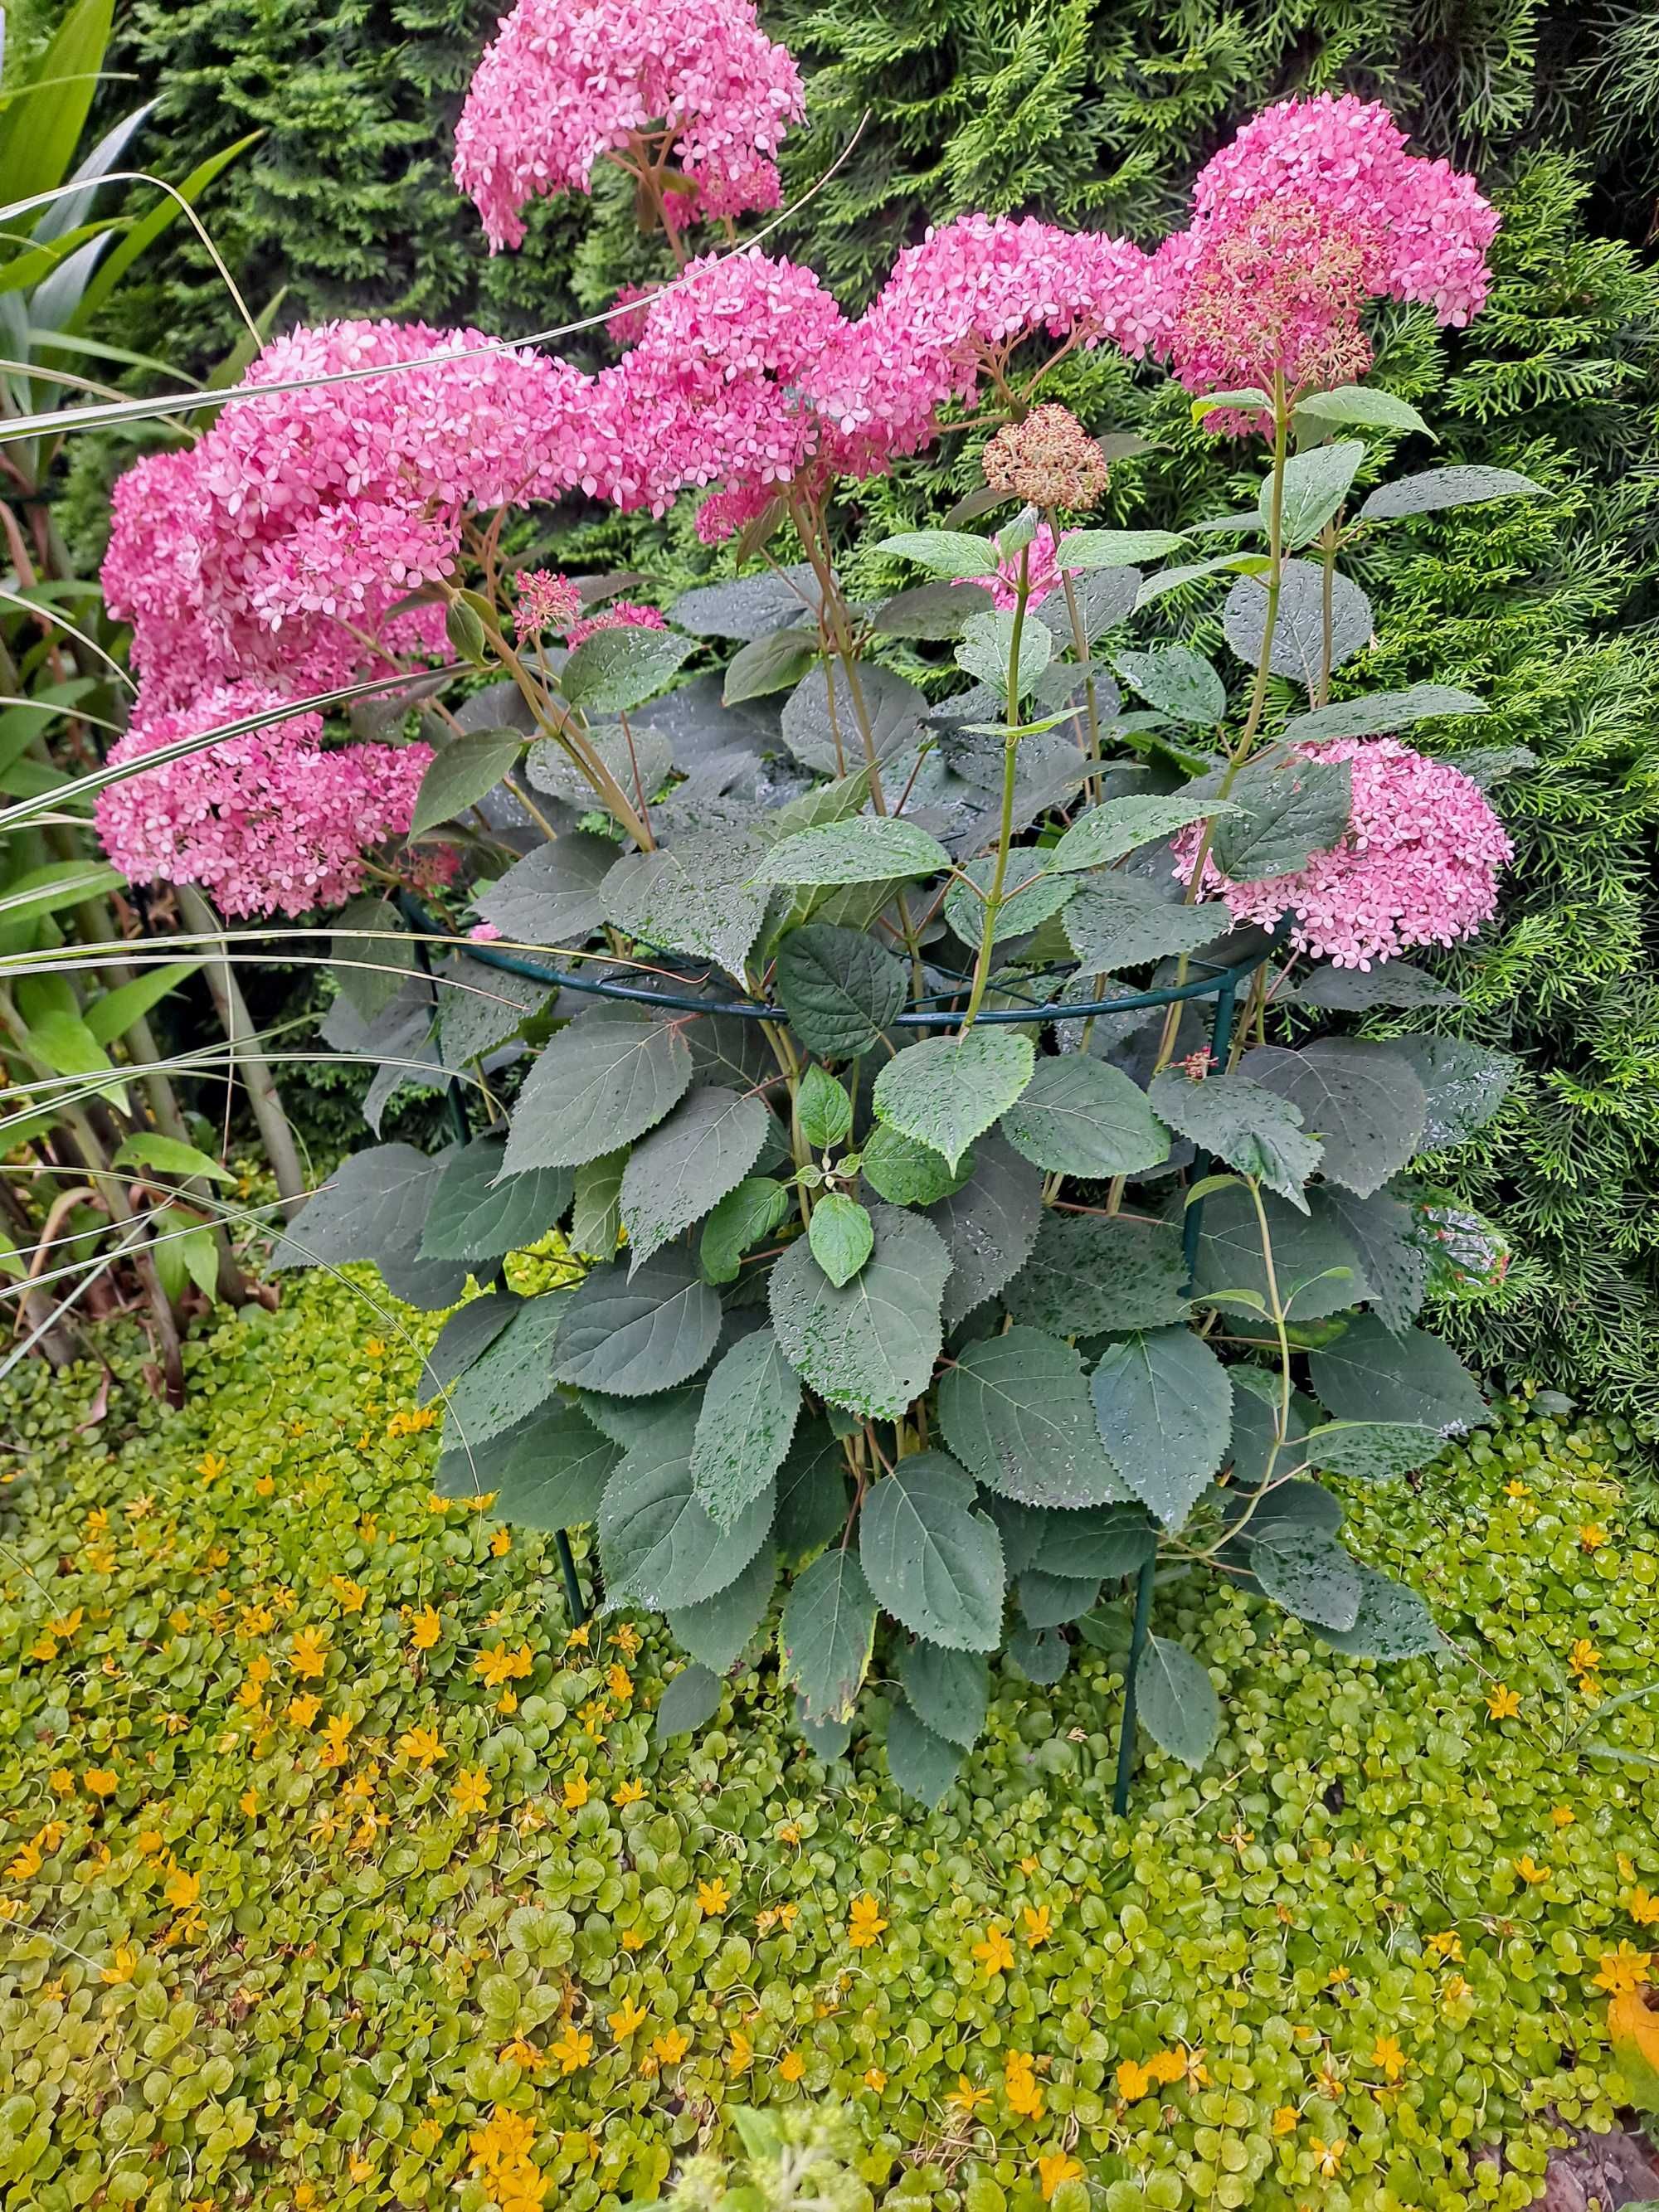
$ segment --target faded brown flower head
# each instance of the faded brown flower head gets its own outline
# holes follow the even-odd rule
[[[1106,489],[1109,469],[1099,450],[1074,415],[1062,405],[1046,404],[1036,407],[1024,421],[1004,425],[988,443],[982,459],[987,483],[994,489],[1012,494],[1037,508],[1087,509],[1097,504]]]

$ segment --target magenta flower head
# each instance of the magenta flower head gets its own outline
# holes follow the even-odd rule
[[[752,0],[517,0],[474,76],[456,131],[454,179],[477,206],[493,250],[520,244],[526,233],[521,210],[536,196],[588,190],[594,161],[662,135],[669,158],[696,190],[670,195],[684,216],[728,216],[777,205],[781,191],[775,158],[787,126],[805,114],[801,82],[790,55],[761,32]]]
[[[599,632],[625,628],[641,628],[659,630],[666,629],[665,619],[658,609],[620,599],[597,611],[593,615],[571,626],[567,639],[572,650]]]
[[[1372,740],[1340,739],[1296,747],[1302,758],[1351,763],[1352,803],[1351,825],[1336,844],[1292,873],[1257,882],[1234,883],[1206,860],[1202,890],[1224,898],[1236,920],[1273,927],[1287,914],[1294,918],[1291,945],[1339,967],[1364,969],[1422,945],[1448,945],[1474,934],[1496,912],[1498,874],[1513,856],[1511,842],[1480,787],[1450,765],[1429,759],[1392,738]],[[1194,824],[1173,842],[1177,874],[1188,878],[1197,854],[1200,830]]]
[[[1278,104],[1253,120],[1205,167],[1194,187],[1194,221],[1153,255],[1154,349],[1193,391],[1270,385],[1279,375],[1291,390],[1328,387],[1363,374],[1371,357],[1358,318],[1364,301],[1379,296],[1431,306],[1442,325],[1464,325],[1485,301],[1489,279],[1486,258],[1500,220],[1468,176],[1407,152],[1405,136],[1381,105],[1328,94]],[[1251,427],[1253,417],[1212,418],[1212,427]]]
[[[310,712],[220,743],[106,787],[96,802],[99,832],[111,857],[133,878],[195,883],[207,890],[227,916],[295,914],[340,903],[358,890],[364,849],[408,829],[422,778],[433,756],[429,746],[360,744],[325,750],[320,716]],[[284,704],[280,694],[258,683],[204,690],[182,711],[159,711],[137,720],[108,756],[114,765],[133,760],[178,740]]]
[[[520,640],[528,640],[548,631],[565,632],[580,617],[582,602],[579,587],[568,577],[543,569],[520,572],[516,578],[515,629]]]

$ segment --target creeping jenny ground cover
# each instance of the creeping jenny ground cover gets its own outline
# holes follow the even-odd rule
[[[1605,1429],[1515,1413],[1403,1489],[1348,1486],[1349,1529],[1372,1564],[1411,1574],[1456,1648],[1386,1669],[1334,1656],[1290,1615],[1204,1579],[1161,1590],[1157,1619],[1234,1686],[1217,1754],[1196,1777],[1151,1750],[1127,1822],[1109,1812],[1118,1688],[1113,1653],[1082,1644],[1053,1689],[998,1671],[987,1736],[934,1815],[899,1798],[872,1737],[825,1765],[790,1729],[770,1640],[757,1641],[702,1735],[660,1740],[653,1717],[680,1662],[656,1625],[614,1614],[570,1637],[548,1537],[503,1529],[487,1504],[433,1498],[434,1431],[415,1402],[416,1347],[433,1325],[319,1274],[193,1346],[188,1409],[164,1415],[121,1356],[106,1407],[94,1372],[28,1371],[7,1409],[0,1552],[0,2203],[49,2212],[94,2201],[189,2208],[604,2207],[649,2194],[732,2106],[847,2100],[877,2199],[988,2212],[1152,2206],[1520,2207],[1536,2193],[1553,2122],[1607,2127],[1624,2090],[1606,2042],[1607,1990],[1641,1980],[1658,1913],[1659,1705],[1620,1697],[1659,1675],[1659,1549]],[[1587,1726],[1632,1759],[1585,1759],[1569,1740]]]

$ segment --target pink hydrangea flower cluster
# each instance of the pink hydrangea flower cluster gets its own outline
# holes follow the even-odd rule
[[[97,802],[98,827],[107,848],[131,876],[202,884],[228,916],[246,917],[276,911],[294,915],[342,902],[360,887],[362,849],[407,827],[431,749],[422,744],[398,749],[367,744],[324,750],[320,715],[301,713],[269,728],[236,737],[105,788]],[[161,710],[137,720],[109,753],[112,764],[130,761],[198,732],[283,706],[283,695],[264,684],[248,682],[206,690],[184,710]]]
[[[1341,739],[1297,747],[1302,758],[1349,763],[1353,783],[1351,825],[1336,844],[1293,873],[1253,883],[1235,883],[1206,859],[1201,889],[1224,899],[1236,921],[1274,927],[1286,914],[1295,916],[1291,945],[1339,967],[1364,969],[1425,944],[1448,945],[1474,934],[1496,910],[1498,876],[1512,857],[1512,845],[1481,789],[1455,768],[1421,755],[1393,738]],[[1196,824],[1174,841],[1176,872],[1188,878],[1197,856],[1200,830]]]
[[[515,630],[520,640],[528,640],[548,631],[562,632],[580,617],[582,602],[580,590],[574,581],[562,574],[542,569],[520,572],[515,579],[516,601],[514,611]]]
[[[1329,94],[1280,103],[1259,115],[1206,165],[1194,186],[1192,222],[1152,256],[1150,306],[1153,348],[1194,391],[1265,383],[1278,371],[1293,385],[1351,380],[1370,364],[1358,312],[1367,296],[1432,305],[1442,325],[1463,325],[1485,301],[1489,281],[1486,257],[1500,222],[1470,177],[1406,151],[1406,137],[1381,105]]]
[[[593,162],[661,128],[672,135],[676,163],[697,189],[670,196],[670,212],[718,217],[775,207],[781,192],[775,157],[788,125],[804,114],[803,87],[792,58],[760,31],[752,0],[518,0],[475,74],[457,130],[453,175],[479,210],[493,249],[520,245],[526,233],[521,210],[537,195],[589,190]]]
[[[593,615],[573,625],[568,632],[568,642],[572,651],[592,635],[604,631],[634,627],[665,631],[667,626],[663,614],[655,608],[620,599],[597,611]]]

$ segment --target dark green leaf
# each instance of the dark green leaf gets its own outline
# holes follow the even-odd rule
[[[1358,1620],[1362,1587],[1359,1572],[1350,1555],[1334,1536],[1322,1530],[1291,1522],[1279,1521],[1260,1528],[1250,1523],[1249,1565],[1266,1594],[1297,1616],[1324,1629],[1351,1630]]]
[[[1212,727],[1224,719],[1227,691],[1218,674],[1207,660],[1185,647],[1176,646],[1116,654],[1113,664],[1124,678],[1154,706],[1189,724]]]
[[[840,1290],[830,1282],[804,1239],[791,1247],[773,1269],[770,1285],[771,1314],[780,1342],[808,1384],[829,1402],[863,1416],[896,1419],[927,1388],[941,1343],[940,1302],[950,1263],[945,1241],[927,1220],[887,1206],[872,1209],[875,1251],[854,1279]]]
[[[1325,1214],[1317,1191],[1310,1195],[1310,1212],[1298,1212],[1273,1193],[1262,1197],[1278,1291],[1288,1319],[1297,1323],[1311,1322],[1342,1310],[1368,1296],[1370,1287],[1355,1249],[1341,1224]],[[1271,1309],[1272,1298],[1261,1245],[1261,1230],[1249,1192],[1235,1186],[1205,1199],[1195,1269],[1194,1294],[1200,1303],[1228,1308],[1228,1293],[1237,1292],[1261,1302],[1255,1313]]]
[[[512,768],[526,740],[520,732],[506,729],[489,729],[456,733],[435,753],[423,775],[410,823],[410,835],[417,836],[465,813],[493,790]]]
[[[907,819],[895,817],[858,816],[786,836],[760,863],[754,879],[762,883],[811,886],[876,883],[932,874],[949,866],[949,855],[931,835]]]
[[[507,1522],[547,1531],[588,1524],[597,1517],[608,1481],[623,1457],[622,1448],[599,1431],[576,1407],[556,1403],[510,1438],[506,1455],[490,1464],[489,1486],[496,1494],[496,1509]]]
[[[1099,1578],[1079,1578],[1037,1568],[1027,1571],[1018,1580],[1018,1598],[1021,1614],[1027,1626],[1034,1630],[1054,1628],[1077,1621],[1095,1609],[1102,1595]]]
[[[434,1158],[404,1144],[393,1144],[368,1148],[342,1161],[327,1184],[311,1196],[274,1244],[270,1264],[277,1268],[379,1260],[383,1253],[417,1249],[435,1188],[455,1155],[453,1149]]]
[[[1100,1435],[1109,1456],[1127,1487],[1171,1531],[1180,1528],[1223,1463],[1231,1430],[1231,1391],[1225,1370],[1207,1345],[1188,1328],[1169,1328],[1135,1334],[1108,1346],[1095,1370],[1091,1385]]]
[[[1518,1062],[1509,1055],[1456,1037],[1418,1036],[1396,1038],[1395,1047],[1410,1060],[1425,1092],[1425,1115],[1419,1142],[1425,1151],[1441,1151],[1462,1143],[1496,1116],[1517,1072]]]
[[[630,854],[617,861],[602,886],[606,917],[631,936],[694,957],[709,958],[741,981],[744,963],[766,915],[767,892],[749,886],[768,849],[761,839],[724,829],[691,832],[653,852]]]
[[[928,1451],[907,1456],[867,1492],[860,1517],[860,1556],[870,1589],[881,1606],[914,1633],[945,1648],[984,1652],[995,1649],[1001,1638],[1004,1577],[1000,1543],[994,1525],[974,1509],[975,1494],[973,1480],[945,1453]]]
[[[1422,1139],[1426,1115],[1425,1094],[1408,1057],[1394,1045],[1346,1038],[1325,1038],[1295,1051],[1276,1047],[1255,1048],[1240,1062],[1240,1073],[1288,1100],[1298,1109],[1307,1131],[1322,1142],[1322,1173],[1363,1198],[1378,1190],[1413,1155]]]
[[[726,668],[722,691],[722,702],[728,707],[795,686],[807,672],[817,656],[819,642],[817,629],[790,629],[772,631],[744,645]]]
[[[965,1750],[971,1748],[983,1731],[989,1698],[988,1667],[982,1655],[945,1648],[920,1639],[908,1647],[898,1664],[899,1680],[918,1718],[937,1736]]]
[[[773,1535],[781,1557],[789,1565],[799,1565],[841,1534],[847,1521],[849,1501],[846,1455],[840,1442],[823,1420],[812,1419],[800,1425],[777,1480],[778,1507]]]
[[[884,601],[875,614],[872,628],[880,635],[911,639],[939,641],[957,637],[969,617],[993,606],[990,594],[981,586],[966,582],[930,584],[898,593]]]
[[[805,562],[785,570],[737,579],[689,591],[675,601],[671,612],[677,627],[692,635],[751,640],[798,621],[817,604],[817,586],[811,568]]]
[[[1182,1320],[1189,1308],[1182,1291],[1183,1274],[1180,1232],[1162,1224],[1111,1217],[1050,1212],[1043,1213],[1032,1257],[1008,1287],[1006,1304],[1016,1319],[1062,1337],[1160,1327]]]
[[[350,901],[338,915],[330,945],[331,964],[342,994],[365,1021],[371,1021],[395,1000],[416,963],[414,946],[401,914],[390,899],[369,894]]]
[[[663,1119],[690,1087],[694,1070],[682,1020],[664,1018],[635,1005],[611,1001],[594,1007],[553,1038],[527,1076],[512,1116],[504,1168],[514,1175],[540,1167],[587,1164],[640,1136]]]
[[[996,918],[993,942],[1029,933],[1061,908],[1076,892],[1079,885],[1064,875],[1034,872],[1042,856],[1023,848],[1010,854],[1006,873],[1004,898]],[[977,951],[982,940],[988,910],[987,896],[992,888],[996,862],[992,855],[967,863],[946,895],[944,916],[950,927],[965,945]]]
[[[1036,1562],[1046,1573],[1094,1581],[1119,1580],[1136,1573],[1156,1548],[1158,1531],[1154,1522],[1139,1504],[1108,1504],[1081,1510],[1060,1512],[1048,1516]]]
[[[456,1071],[495,1050],[521,1030],[529,1020],[550,1005],[556,994],[556,986],[507,973],[459,951],[434,970],[438,987],[438,1036],[443,1067]]]
[[[775,966],[775,994],[808,1048],[830,1059],[854,1059],[873,1049],[903,1006],[908,994],[908,979],[902,962],[862,933],[824,924],[809,924],[787,933],[779,944]]]
[[[532,1414],[555,1394],[554,1345],[572,1310],[573,1293],[557,1291],[525,1300],[514,1313],[507,1326],[455,1382],[448,1400],[444,1431],[447,1447],[452,1437],[459,1449],[475,1449]]]
[[[1126,1486],[1097,1433],[1081,1357],[1071,1345],[1030,1327],[1016,1326],[966,1346],[940,1380],[938,1401],[940,1429],[952,1452],[986,1487],[1015,1501],[1034,1506],[1077,1507],[1123,1499]]]
[[[1419,684],[1401,690],[1379,693],[1334,703],[1293,718],[1280,733],[1283,744],[1295,744],[1379,734],[1397,730],[1426,719],[1485,714],[1486,704],[1474,695],[1445,686]]]
[[[1008,678],[1015,646],[1016,617],[1012,611],[995,610],[974,615],[965,625],[954,653],[957,665],[1005,698],[1008,696]],[[1052,659],[1055,640],[1046,626],[1028,617],[1018,629],[1018,662],[1015,690],[1015,701],[1028,695]]]
[[[1109,799],[1083,816],[1066,830],[1047,858],[1050,872],[1078,871],[1115,863],[1144,844],[1166,838],[1192,822],[1225,812],[1230,803],[1208,796],[1132,794]]]
[[[719,1674],[702,1664],[694,1663],[683,1669],[666,1686],[659,1703],[653,1732],[659,1741],[692,1733],[710,1720],[719,1710],[724,1686]]]
[[[1378,963],[1367,971],[1328,965],[1313,969],[1296,990],[1287,994],[1297,1002],[1329,1011],[1366,1012],[1380,1007],[1404,1007],[1458,1003],[1457,995],[1424,971],[1401,959]]]
[[[1369,495],[1359,510],[1362,520],[1384,520],[1511,495],[1542,495],[1544,488],[1517,472],[1505,469],[1457,465],[1410,476],[1381,486]]]
[[[1305,1212],[1302,1186],[1320,1164],[1321,1145],[1304,1133],[1299,1108],[1245,1076],[1216,1073],[1196,1082],[1167,1071],[1154,1079],[1148,1093],[1152,1108],[1173,1128],[1242,1173],[1259,1179]]]
[[[1195,1768],[1204,1765],[1219,1737],[1222,1719],[1219,1699],[1206,1670],[1185,1647],[1153,1635],[1143,1652],[1137,1677],[1137,1709],[1139,1719],[1162,1750],[1182,1764]]]
[[[671,1609],[666,1617],[673,1637],[692,1657],[718,1674],[724,1674],[735,1662],[754,1637],[766,1614],[777,1580],[777,1556],[773,1542],[768,1540],[729,1587],[696,1606]]]
[[[1259,881],[1301,870],[1314,854],[1334,848],[1348,830],[1352,811],[1352,769],[1349,763],[1295,758],[1267,760],[1245,769],[1233,786],[1232,798],[1237,811],[1218,821],[1212,850],[1218,869],[1237,882]]]
[[[768,1109],[761,1098],[714,1086],[695,1088],[671,1115],[634,1147],[621,1183],[621,1209],[635,1268],[698,1220],[744,1181],[762,1152],[770,1125]]]
[[[890,1773],[899,1790],[933,1811],[943,1801],[960,1771],[967,1754],[963,1748],[936,1733],[903,1701],[897,1702],[890,1712],[884,1744]]]
[[[1321,562],[1291,560],[1285,563],[1269,665],[1273,673],[1297,679],[1312,694],[1319,689],[1325,671],[1324,579]],[[1224,605],[1222,621],[1228,642],[1247,665],[1257,665],[1267,624],[1267,590],[1264,576],[1245,575],[1232,587]],[[1358,586],[1339,572],[1331,576],[1332,622],[1329,665],[1334,670],[1370,640],[1373,619],[1370,602]]]
[[[696,1498],[717,1525],[726,1528],[771,1484],[788,1450],[799,1414],[802,1396],[800,1382],[769,1328],[761,1328],[739,1339],[720,1358],[710,1376],[697,1420],[691,1470]]]
[[[1349,385],[1310,396],[1298,403],[1293,411],[1298,426],[1308,425],[1318,434],[1329,423],[1352,424],[1361,428],[1433,434],[1418,410],[1407,401],[1380,387]]]
[[[842,1289],[860,1271],[873,1249],[874,1237],[870,1214],[865,1207],[840,1193],[830,1193],[821,1197],[812,1209],[809,1227],[809,1243],[815,1260],[835,1288]]]
[[[691,1465],[694,1431],[689,1418],[663,1423],[624,1455],[607,1486],[599,1516],[599,1540],[608,1596],[612,1602],[636,1602],[660,1610],[696,1606],[730,1586],[759,1550],[769,1534],[776,1500],[770,1484],[724,1530],[710,1518],[695,1496]]]
[[[448,1316],[423,1361],[416,1399],[418,1405],[428,1403],[469,1367],[501,1332],[524,1300],[505,1288],[472,1299]]]
[[[1071,1054],[1040,1059],[1023,1094],[1001,1116],[1002,1133],[1023,1156],[1046,1171],[1103,1179],[1154,1167],[1169,1157],[1169,1134],[1150,1109],[1146,1094],[1123,1073],[1087,1054]]]
[[[435,1191],[427,1218],[421,1249],[423,1258],[479,1261],[526,1249],[556,1225],[571,1201],[574,1177],[568,1168],[546,1168],[502,1177],[503,1144],[493,1135],[483,1135],[473,1139],[453,1157]]]
[[[1288,550],[1296,550],[1315,538],[1343,503],[1366,451],[1362,441],[1345,441],[1313,447],[1290,457],[1283,470],[1280,517],[1282,542]],[[1273,479],[1264,478],[1259,493],[1258,509],[1264,529],[1272,527]]]
[[[1061,1630],[1033,1631],[1021,1624],[1012,1630],[1007,1640],[1006,1656],[1012,1665],[1034,1684],[1049,1687],[1061,1680],[1070,1666],[1072,1648]]]
[[[669,776],[673,768],[673,743],[666,734],[641,722],[629,728],[618,724],[599,724],[586,732],[586,750],[598,758],[621,789],[636,805],[647,803]],[[531,785],[583,812],[595,805],[595,791],[592,775],[562,744],[550,738],[532,744],[524,768]]]
[[[738,1280],[743,1255],[756,1244],[762,1243],[787,1218],[790,1195],[785,1187],[769,1178],[748,1178],[717,1204],[702,1228],[700,1247],[700,1266],[706,1280],[716,1285]]]
[[[617,848],[609,839],[573,830],[535,849],[514,865],[493,888],[476,900],[478,913],[512,941],[542,946],[580,946],[604,920],[605,904],[599,889],[617,859]]]
[[[1395,1335],[1377,1316],[1365,1312],[1355,1317],[1340,1340],[1310,1355],[1311,1385],[1328,1411],[1342,1420],[1426,1425],[1445,1436],[1482,1424],[1487,1418],[1486,1407],[1471,1375],[1448,1346],[1415,1328]]]
[[[589,637],[568,656],[559,681],[566,699],[591,714],[623,713],[655,696],[696,647],[695,640],[668,631],[635,626],[604,630]]]
[[[997,569],[996,547],[984,538],[952,531],[931,530],[898,533],[882,540],[875,550],[919,563],[938,576],[951,579],[989,576]]]
[[[930,1217],[947,1242],[951,1263],[942,1305],[945,1328],[951,1328],[1010,1281],[1031,1254],[1042,1216],[1041,1173],[1018,1157],[998,1133],[981,1139],[973,1153],[973,1174],[960,1188],[929,1207]]]
[[[1083,969],[1095,975],[1199,948],[1231,928],[1233,917],[1224,904],[1214,901],[1192,906],[1165,897],[1150,884],[1115,874],[1090,879],[1062,911],[1062,927]]]
[[[863,1176],[878,1194],[896,1205],[927,1206],[962,1188],[972,1176],[974,1155],[968,1154],[954,1172],[941,1153],[906,1136],[886,1123],[875,1124],[860,1157]]]
[[[1357,1569],[1361,1584],[1358,1618],[1349,1630],[1319,1629],[1322,1640],[1347,1656],[1389,1662],[1434,1653],[1446,1647],[1422,1599],[1413,1589],[1362,1565]]]
[[[880,1073],[872,1094],[877,1115],[904,1134],[939,1152],[954,1170],[967,1149],[1024,1091],[1032,1074],[1035,1055],[1030,1041],[1006,1029],[978,1028],[963,1035],[930,1038],[896,1054]]]
[[[620,1264],[594,1269],[574,1291],[558,1348],[557,1380],[625,1398],[650,1395],[684,1382],[703,1367],[714,1347],[721,1318],[719,1298],[695,1272],[688,1255],[675,1249],[627,1273]]]
[[[1179,550],[1184,540],[1180,535],[1162,530],[1121,531],[1083,529],[1064,532],[1060,542],[1060,555],[1066,568],[1078,572],[1121,568],[1158,559]]]
[[[1367,1480],[1388,1480],[1420,1469],[1435,1461],[1445,1448],[1445,1438],[1440,1429],[1420,1423],[1337,1423],[1319,1425],[1310,1431],[1297,1454],[1310,1464],[1326,1471]]]
[[[878,1610],[856,1552],[838,1548],[822,1553],[794,1582],[783,1610],[779,1635],[782,1683],[797,1687],[805,1719],[814,1724],[849,1720],[872,1655]]]
[[[928,704],[924,694],[890,670],[867,661],[859,666],[857,696],[854,695],[844,667],[834,663],[812,669],[782,708],[781,734],[792,755],[814,773],[838,779],[867,771],[864,724],[868,722],[872,748],[878,763],[915,743]],[[856,802],[861,805],[868,790],[866,783]]]
[[[615,1254],[621,1231],[620,1189],[629,1152],[625,1146],[577,1167],[574,1171],[574,1199],[569,1241],[574,1252],[607,1261]]]
[[[1420,1310],[1427,1291],[1430,1267],[1428,1255],[1417,1237],[1413,1214],[1406,1205],[1382,1192],[1363,1199],[1333,1186],[1318,1194],[1317,1205],[1326,1218],[1337,1224],[1352,1243],[1361,1262],[1370,1303],[1389,1328],[1397,1331],[1407,1327]]]

